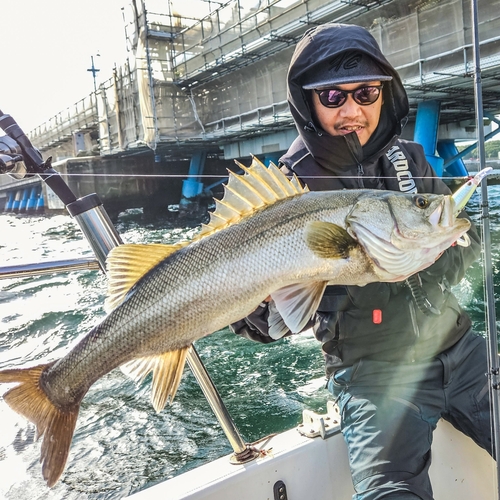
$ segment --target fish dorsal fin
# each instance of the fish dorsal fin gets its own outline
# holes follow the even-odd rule
[[[168,401],[172,402],[174,398],[180,382],[184,368],[188,352],[191,346],[188,346],[177,350],[166,352],[159,355],[145,357],[134,360],[122,365],[121,370],[128,376],[137,382],[141,382],[150,372],[153,372],[151,401],[154,408],[159,413]]]
[[[295,175],[290,179],[272,162],[268,168],[254,156],[249,169],[237,161],[237,165],[243,170],[245,174],[236,174],[230,171],[228,183],[224,187],[224,195],[222,200],[215,200],[216,206],[215,211],[210,214],[210,220],[208,224],[202,226],[202,230],[195,239],[201,238],[237,222],[266,206],[271,205],[280,200],[302,194],[309,191],[307,187],[303,187]]]
[[[270,302],[268,324],[269,322],[269,334],[271,338],[276,339],[283,337],[289,330],[293,333],[298,333],[303,330],[316,311],[322,298],[327,282],[312,282],[305,284],[303,283],[290,285],[282,288],[276,291],[271,294],[275,307]]]
[[[108,255],[106,260],[107,272],[109,280],[108,285],[108,296],[106,300],[105,307],[106,311],[109,312],[122,302],[129,291],[137,281],[166,257],[188,244],[189,243],[181,243],[173,245],[153,244],[123,244],[112,249]]]

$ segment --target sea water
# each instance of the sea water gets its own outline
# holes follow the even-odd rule
[[[227,440],[190,370],[186,368],[178,393],[173,403],[157,415],[151,405],[149,380],[138,386],[117,369],[97,381],[83,400],[66,468],[59,482],[50,490],[43,481],[39,462],[40,444],[36,439],[34,426],[15,413],[0,399],[0,498],[20,500],[51,499],[118,499],[232,452]],[[323,361],[319,344],[309,332],[268,345],[263,345],[243,339],[224,329],[196,342],[196,347],[240,432],[247,442],[294,427],[300,422],[303,408],[324,412],[329,395],[325,388]],[[74,343],[105,315],[103,305],[106,293],[106,278],[98,271],[76,271],[45,276],[0,280],[0,368],[28,365],[56,359],[64,355]],[[31,217],[2,214],[0,218],[0,266],[89,256],[93,254],[74,221],[68,216]],[[117,228],[125,243],[170,243],[191,238],[198,229],[193,226],[177,227],[168,220],[145,221],[139,210],[129,210],[118,217]],[[466,277],[455,289],[456,296],[473,317],[476,330],[485,334],[485,315],[482,262],[477,262],[470,269]],[[498,282],[499,262],[500,187],[491,187],[489,193],[494,280]],[[475,195],[468,206],[468,211],[479,225],[479,196]],[[0,395],[7,389],[0,386]]]

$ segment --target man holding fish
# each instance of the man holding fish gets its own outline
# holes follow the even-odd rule
[[[394,499],[433,499],[428,472],[431,461],[432,434],[440,418],[446,419],[491,454],[490,413],[485,340],[472,332],[470,318],[459,306],[450,288],[461,280],[470,264],[476,260],[480,251],[479,238],[473,226],[468,232],[470,246],[455,245],[444,251],[431,266],[403,281],[394,283],[379,282],[362,286],[336,285],[327,287],[312,320],[307,324],[322,343],[329,388],[339,406],[342,418],[342,431],[348,447],[352,477],[357,500]],[[288,71],[288,101],[299,135],[288,151],[280,160],[281,169],[289,175],[294,174],[313,191],[369,188],[416,193],[448,194],[449,190],[428,165],[421,145],[398,139],[410,108],[408,99],[398,74],[383,55],[375,39],[363,28],[352,25],[326,24],[309,30],[297,46]],[[272,294],[255,312],[231,326],[237,334],[262,342],[273,342],[277,336],[269,327],[277,314]],[[279,335],[291,335],[290,330],[283,329]]]
[[[218,200],[209,222],[191,242],[145,245],[122,244],[112,249],[107,257],[108,315],[95,325],[59,359],[40,359],[35,367],[0,367],[0,384],[10,384],[2,400],[36,425],[41,442],[41,472],[50,488],[56,484],[64,471],[83,398],[98,379],[119,366],[139,382],[152,372],[152,404],[158,412],[173,398],[180,382],[188,351],[194,341],[234,323],[237,332],[270,341],[313,324],[326,356],[330,387],[343,412],[343,428],[351,453],[354,482],[361,498],[432,498],[427,474],[431,431],[443,415],[488,449],[488,394],[485,373],[484,341],[470,332],[470,322],[449,290],[478,255],[478,238],[467,217],[457,217],[479,181],[480,174],[452,195],[430,169],[419,146],[397,140],[409,107],[399,77],[380,52],[373,38],[363,28],[325,25],[308,33],[298,47],[290,68],[289,86],[290,106],[301,136],[282,159],[286,173],[296,173],[311,189],[306,188],[295,175],[290,179],[274,165],[267,168],[255,159],[242,175],[231,174],[222,200]],[[254,311],[269,295],[273,301]],[[254,317],[261,322],[261,329],[251,326]]]

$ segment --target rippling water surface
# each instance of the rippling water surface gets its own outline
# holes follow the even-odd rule
[[[21,500],[48,499],[118,499],[165,479],[172,477],[232,451],[192,374],[187,367],[174,403],[157,415],[149,404],[149,382],[137,386],[116,369],[99,380],[91,389],[83,401],[66,469],[59,483],[50,491],[42,479],[39,461],[40,445],[35,439],[34,426],[16,414],[0,399],[0,498]],[[245,440],[252,441],[270,433],[283,431],[300,423],[302,408],[325,411],[328,394],[323,387],[323,362],[319,346],[311,335],[302,335],[269,345],[263,345],[240,339],[226,329],[196,342],[197,349]],[[0,280],[0,368],[38,363],[62,357],[76,340],[104,316],[103,306],[107,280],[97,271],[81,271],[42,277]],[[0,265],[91,256],[91,251],[70,216],[34,217],[0,214]],[[168,243],[192,237],[197,229],[192,227],[176,228],[166,221],[144,222],[139,212],[131,210],[120,216],[117,227],[125,242],[149,242]],[[476,262],[455,292],[473,317],[477,331],[485,331],[482,264]],[[490,193],[493,262],[495,282],[499,271],[500,187],[492,187]],[[478,222],[478,197],[474,196],[469,210]]]

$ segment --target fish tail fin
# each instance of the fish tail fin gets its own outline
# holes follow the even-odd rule
[[[54,486],[63,472],[69,452],[79,410],[79,404],[74,405],[70,408],[60,408],[52,403],[40,384],[40,378],[43,371],[52,364],[43,364],[31,368],[0,370],[0,383],[17,383],[17,385],[6,392],[3,397],[6,402],[13,410],[22,415],[36,425],[38,438],[45,436],[42,443],[41,452],[42,473],[49,487]]]

